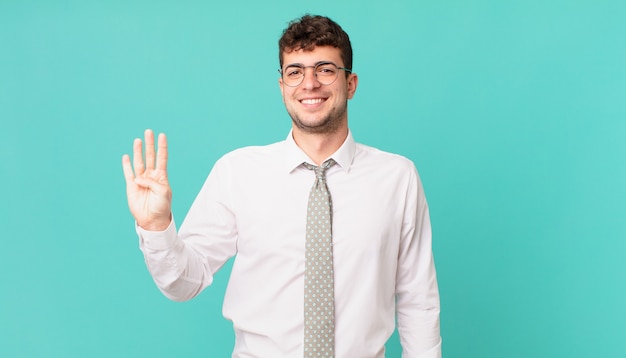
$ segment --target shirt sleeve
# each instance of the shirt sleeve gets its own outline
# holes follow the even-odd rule
[[[163,294],[170,299],[177,301],[186,301],[198,295],[201,291],[212,283],[214,275],[236,252],[237,233],[234,215],[230,207],[230,191],[228,175],[218,160],[191,207],[179,231],[177,231],[174,218],[166,230],[159,232],[147,231],[137,226],[140,248],[143,253],[147,267],[154,281]]]
[[[428,207],[422,186],[416,171],[413,167],[407,190],[407,197],[404,215],[396,281],[397,315],[398,329],[404,358],[441,358],[440,318],[440,304],[437,280],[432,251],[432,234]]]

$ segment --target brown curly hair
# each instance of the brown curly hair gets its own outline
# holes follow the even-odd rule
[[[300,18],[290,22],[288,26],[283,32],[279,42],[279,59],[281,69],[283,65],[283,54],[287,52],[298,50],[311,51],[317,46],[332,46],[339,49],[344,63],[343,66],[351,70],[352,68],[352,48],[348,34],[335,22],[327,17],[307,14]]]

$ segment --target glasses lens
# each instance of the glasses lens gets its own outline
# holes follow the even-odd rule
[[[304,68],[299,66],[287,66],[283,72],[283,80],[286,85],[291,86],[298,86],[302,81],[304,77]]]
[[[318,81],[323,85],[329,85],[333,83],[337,79],[338,73],[338,68],[334,64],[330,63],[320,63],[315,68],[315,73]]]

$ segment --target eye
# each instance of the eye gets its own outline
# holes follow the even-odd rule
[[[316,71],[318,75],[326,76],[330,76],[334,75],[337,71],[337,69],[334,65],[330,64],[321,64],[317,66]]]
[[[301,77],[303,74],[303,68],[295,66],[290,66],[285,69],[284,74],[287,77],[294,78]]]

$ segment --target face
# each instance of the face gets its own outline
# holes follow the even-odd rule
[[[294,129],[307,133],[330,134],[347,127],[347,100],[352,98],[356,90],[358,79],[356,74],[351,74],[346,78],[345,72],[340,70],[337,80],[329,85],[321,85],[314,76],[312,68],[307,68],[302,83],[296,87],[290,87],[284,84],[281,77],[279,83],[284,103],[287,110],[293,121]],[[306,66],[313,66],[321,62],[332,62],[340,67],[344,66],[339,49],[331,46],[321,46],[309,51],[300,50],[283,53],[283,69],[290,65],[295,64]]]

